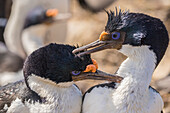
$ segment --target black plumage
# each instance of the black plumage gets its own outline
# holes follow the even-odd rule
[[[26,59],[23,69],[25,78],[27,84],[27,78],[32,74],[38,75],[39,76],[43,78],[52,80],[52,81],[57,83],[61,82],[65,82],[72,81],[71,74],[72,71],[81,71],[85,70],[85,69],[88,64],[92,64],[92,62],[90,58],[90,55],[86,55],[81,58],[80,57],[76,57],[72,52],[76,47],[67,45],[57,44],[50,44],[46,46],[39,49],[35,51]]]
[[[124,23],[125,25],[125,20],[124,22],[125,17],[129,14],[129,10],[125,11],[122,11],[120,8],[118,12],[117,7],[115,12],[110,10],[110,12],[105,10],[106,14],[107,12],[108,18],[107,23],[105,27],[105,31],[110,33],[116,30],[121,28],[121,27],[125,26]]]

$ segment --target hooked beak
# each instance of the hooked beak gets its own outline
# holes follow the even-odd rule
[[[90,54],[96,52],[106,49],[121,49],[123,42],[124,42],[125,34],[124,32],[121,32],[121,34],[119,38],[118,39],[114,39],[112,35],[112,34],[106,32],[102,32],[98,40],[95,41],[89,44],[73,50],[72,52],[75,54],[78,53],[78,54],[76,55],[78,56],[82,56],[86,54]],[[83,51],[84,50],[88,50],[83,52],[80,51]],[[93,48],[91,49],[89,48]],[[91,50],[89,50],[87,49],[89,49]],[[79,52],[80,52],[79,54],[78,52]]]
[[[72,75],[72,77],[73,81],[77,81],[89,79],[96,80],[104,80],[113,82],[120,83],[123,78],[119,76],[115,75],[113,75],[103,72],[99,70],[97,70],[96,73],[90,73],[92,72],[86,73],[82,73],[78,75]]]

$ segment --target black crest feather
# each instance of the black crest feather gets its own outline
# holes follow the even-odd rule
[[[121,28],[121,26],[122,26],[124,22],[124,18],[129,14],[129,10],[126,10],[124,11],[119,8],[118,10],[116,6],[115,8],[115,12],[110,10],[111,11],[106,11],[105,9],[105,13],[106,12],[108,16],[108,20],[106,26],[105,27],[105,31],[109,32],[113,32],[113,30]]]

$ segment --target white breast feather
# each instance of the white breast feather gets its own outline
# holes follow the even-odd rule
[[[82,99],[82,95],[80,91],[78,89],[73,83],[63,84],[65,83],[57,84],[56,84],[49,80],[44,79],[34,75],[32,75],[31,78],[28,79],[30,87],[42,97],[45,97],[47,101],[48,102],[40,104],[42,103],[37,102],[30,104],[29,102],[25,102],[25,104],[22,103],[20,99],[20,102],[18,99],[13,102],[8,111],[9,113],[25,113],[27,111],[29,111],[29,113],[80,113],[81,109]],[[24,109],[25,112],[22,110]]]
[[[148,46],[133,47],[129,45],[124,45],[120,51],[124,54],[128,56],[128,57],[121,65],[117,73],[120,76],[124,77],[124,78],[121,83],[117,86],[117,89],[111,89],[101,87],[95,88],[89,93],[86,94],[83,104],[83,113],[160,113],[163,108],[163,102],[161,96],[157,93],[151,89],[149,89],[149,85],[152,77],[152,74],[155,68],[156,58],[154,52],[150,50]]]

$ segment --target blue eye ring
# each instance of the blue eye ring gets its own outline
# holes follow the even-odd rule
[[[74,75],[78,75],[82,72],[80,71],[76,73],[76,71],[72,71],[72,74]]]
[[[120,33],[119,32],[116,32],[112,33],[112,39],[116,39],[116,40],[120,38]]]

